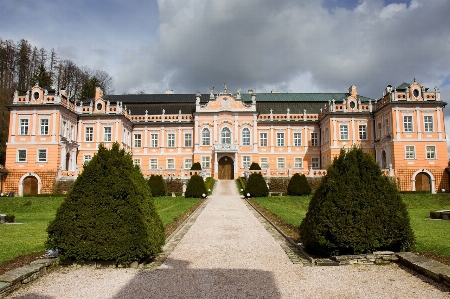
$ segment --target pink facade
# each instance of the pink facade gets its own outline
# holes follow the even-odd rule
[[[258,162],[265,177],[288,177],[300,172],[309,176],[323,176],[326,172],[326,168],[341,149],[357,145],[371,153],[386,174],[395,177],[402,190],[427,190],[434,193],[450,187],[445,169],[448,160],[442,101],[438,89],[429,91],[415,81],[411,84],[403,84],[395,88],[387,86],[382,98],[377,100],[358,95],[354,85],[345,93],[280,93],[276,91],[258,94],[251,91],[245,94],[224,92],[205,94],[118,95],[106,95],[98,88],[94,99],[76,103],[69,101],[63,92],[48,91],[36,86],[24,95],[15,94],[13,105],[9,108],[11,113],[6,165],[7,175],[2,175],[2,193],[13,191],[20,195],[28,193],[51,193],[55,180],[74,180],[83,169],[83,164],[94,156],[100,143],[108,147],[115,141],[132,154],[135,164],[139,164],[144,175],[159,174],[168,177],[188,179],[193,162],[201,162],[204,175],[220,179],[231,179],[244,175],[251,163]]]

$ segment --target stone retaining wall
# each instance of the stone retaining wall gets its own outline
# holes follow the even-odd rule
[[[15,290],[19,288],[23,285],[35,280],[44,275],[48,272],[50,267],[51,267],[56,263],[56,259],[38,259],[28,265],[12,270],[0,275],[0,298],[4,298]]]

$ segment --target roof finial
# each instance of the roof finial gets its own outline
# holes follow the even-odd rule
[[[414,79],[414,83],[416,83],[417,82],[415,76]]]

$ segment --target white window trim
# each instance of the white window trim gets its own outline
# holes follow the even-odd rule
[[[405,160],[415,160],[416,158],[416,149],[414,145],[405,145]],[[408,147],[412,147],[413,149],[413,156],[412,158],[408,158],[407,155],[407,149]]]
[[[50,121],[49,118],[45,117],[44,119],[44,117],[39,119],[39,135],[42,136],[48,136],[49,134]],[[45,134],[42,133],[42,129],[43,127],[47,127],[47,133]],[[45,120],[47,121],[47,125],[46,126],[42,125],[42,121]]]
[[[183,168],[186,170],[190,170],[190,169],[192,166],[192,158],[184,158],[183,163]],[[188,164],[187,165],[186,160],[190,160],[190,163]]]
[[[248,128],[243,128],[241,132],[242,144],[244,146],[250,146],[251,144],[251,130]],[[244,137],[244,131],[248,132],[248,137]],[[245,139],[248,139],[248,144],[245,142],[243,142],[247,140]]]
[[[413,115],[403,115],[403,132],[406,133],[413,133],[414,131],[414,119]],[[410,121],[411,127],[411,131],[406,131],[405,123],[406,125],[405,119],[406,117],[410,117],[411,119],[411,123]]]
[[[438,159],[437,154],[437,149],[436,145],[426,145],[425,148],[425,160],[436,160]],[[434,147],[434,158],[429,158],[427,157],[428,155],[427,147]]]
[[[427,133],[433,133],[435,129],[434,122],[434,116],[432,115],[424,115],[423,118],[424,128],[424,132]],[[431,128],[432,130],[430,131],[426,130],[426,125],[425,118],[427,117],[431,117],[431,124],[432,128]]]
[[[311,157],[311,168],[314,169],[320,169],[320,157]],[[317,159],[317,166],[315,167],[313,166],[314,162],[313,164],[313,159]]]
[[[245,167],[246,162],[247,163],[249,168],[252,162],[252,156],[242,156],[242,168],[246,168]],[[247,161],[244,161],[244,158],[249,158],[249,161],[245,162]]]
[[[94,127],[92,126],[86,126],[84,132],[85,130],[85,139],[84,137],[85,142],[94,142]],[[87,129],[89,129],[90,128],[92,130],[91,133],[88,134]],[[91,136],[91,140],[88,140],[88,136]]]
[[[36,162],[39,163],[47,163],[48,161],[48,149],[38,148],[36,151]],[[40,160],[39,153],[41,151],[45,151],[45,161],[40,161],[39,158]]]
[[[268,132],[259,132],[259,146],[262,147],[267,147],[268,145]],[[263,139],[261,138],[261,134],[265,134],[265,138]],[[262,145],[261,141],[264,140],[265,140],[265,145]]]
[[[30,135],[30,121],[28,117],[20,117],[19,120],[19,130],[18,135],[21,136],[26,136]],[[23,126],[25,128],[26,126],[26,131],[27,131],[26,134],[22,134],[22,123],[21,122],[22,120],[26,120],[27,121],[27,125],[25,126]]]
[[[169,170],[175,170],[176,168],[176,163],[175,158],[167,158],[166,161],[166,169]],[[173,162],[173,167],[169,167],[169,161],[172,160]]]
[[[28,159],[28,150],[26,149],[17,149],[16,154],[16,162],[21,163],[26,163]],[[25,159],[24,161],[20,161],[19,155],[19,151],[25,151]]]
[[[260,157],[259,164],[262,170],[263,169],[269,169],[269,158],[267,157]],[[267,162],[262,162],[262,159],[267,159]],[[268,166],[267,167],[263,167],[264,163]]]
[[[293,139],[294,143],[293,146],[296,147],[301,147],[302,145],[302,133],[300,132],[293,132]],[[298,134],[300,135],[300,138],[297,138],[295,137],[297,133]],[[299,144],[296,144],[296,141],[299,141]]]
[[[294,157],[294,169],[303,169],[303,158],[301,157]],[[301,163],[301,167],[296,167],[296,159],[300,159]]]
[[[157,158],[150,158],[149,161],[149,170],[158,170],[159,168],[158,169],[158,164],[159,162]],[[156,168],[152,168],[152,160],[156,160]]]
[[[184,132],[184,147],[192,147],[193,136],[192,132]],[[188,140],[190,141],[190,145],[186,145],[186,141]],[[190,139],[186,139],[186,135],[190,135]]]
[[[277,169],[286,169],[286,158],[281,157],[277,157]],[[278,162],[280,161],[283,160],[284,167],[279,167],[280,163]]]
[[[211,167],[211,157],[209,156],[201,156],[201,165],[203,170],[206,169],[210,169]],[[207,166],[205,166],[204,162],[204,158],[207,158],[208,162],[209,165]]]
[[[133,134],[134,144],[133,142],[134,148],[141,148],[142,146],[142,134],[140,133],[135,133]],[[138,146],[136,146],[136,141],[139,141],[140,145]],[[139,136],[139,139],[136,138],[136,136]]]

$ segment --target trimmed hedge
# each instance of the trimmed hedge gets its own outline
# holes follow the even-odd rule
[[[168,191],[165,180],[163,179],[162,175],[154,175],[152,174],[148,180],[149,181],[147,181],[153,197],[166,196],[168,195]]]
[[[362,148],[355,147],[347,152],[342,149],[339,155],[327,169],[327,174],[322,180],[320,185],[311,199],[307,213],[300,226],[301,239],[305,247],[309,252],[325,256],[344,254],[354,254],[367,253],[379,250],[402,251],[409,250],[414,242],[414,237],[406,207],[399,194],[396,186],[389,178],[382,174],[379,165],[375,162],[370,154],[364,152]]]
[[[194,164],[192,165],[190,170],[199,170],[201,171],[202,169],[201,164],[198,162],[194,162],[196,163],[192,163]]]
[[[249,170],[261,170],[261,168],[259,164],[255,162],[252,162],[249,168]]]
[[[202,177],[198,175],[192,175],[187,185],[185,193],[185,198],[201,198],[203,194],[207,195],[208,194],[206,190],[205,184]]]
[[[269,190],[265,181],[261,173],[251,173],[247,181],[245,190],[244,191],[244,195],[248,194],[252,197],[267,197],[269,193]]]
[[[295,173],[291,178],[288,185],[287,192],[288,195],[298,196],[309,195],[311,194],[311,188],[304,174],[300,175],[301,174]]]
[[[138,166],[134,166],[131,156],[118,146],[115,142],[110,150],[106,148],[101,144],[97,153],[90,162],[86,164],[82,173],[78,177],[72,190],[57,211],[56,217],[47,227],[48,237],[46,244],[49,249],[59,249],[61,260],[92,261],[96,260],[111,261],[125,265],[135,261],[141,261],[155,256],[160,252],[165,240],[163,224],[156,211],[151,195],[151,191]]]

